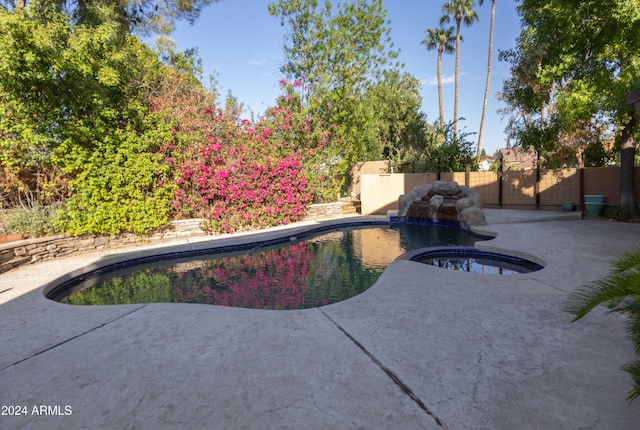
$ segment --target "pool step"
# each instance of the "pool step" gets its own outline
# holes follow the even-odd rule
[[[353,214],[361,214],[361,203],[359,200],[355,200],[350,198],[341,198],[342,204],[342,215]]]

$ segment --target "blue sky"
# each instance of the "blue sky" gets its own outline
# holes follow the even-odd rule
[[[278,82],[282,77],[279,68],[283,61],[283,40],[284,30],[278,18],[269,15],[267,6],[272,0],[224,0],[206,7],[195,24],[179,23],[172,37],[180,50],[197,47],[203,63],[205,84],[208,84],[208,75],[215,71],[219,89],[224,96],[229,91],[258,116],[269,106],[274,105],[279,92]],[[403,0],[388,0],[384,2],[390,24],[392,41],[401,50],[399,60],[405,64],[404,70],[414,74],[422,83],[423,110],[430,121],[438,120],[438,100],[436,80],[436,51],[428,51],[420,43],[425,37],[425,29],[438,27],[444,0],[429,0],[420,2]],[[466,118],[459,126],[475,134],[468,138],[475,142],[479,128],[486,77],[491,1],[487,0],[477,9],[481,22],[462,28],[463,41],[460,52],[459,116]],[[496,18],[491,82],[483,138],[483,146],[489,155],[506,144],[504,130],[505,122],[496,111],[505,105],[496,99],[496,93],[501,90],[503,80],[509,77],[509,65],[498,61],[498,49],[512,48],[520,31],[520,22],[515,10],[516,1],[499,1],[496,5]],[[450,54],[443,57],[444,103],[446,121],[453,119],[453,110],[455,54]]]

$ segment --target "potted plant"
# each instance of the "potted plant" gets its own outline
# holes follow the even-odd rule
[[[601,216],[603,212],[606,205],[605,202],[605,195],[584,195],[584,200],[585,210],[588,216],[594,217]]]

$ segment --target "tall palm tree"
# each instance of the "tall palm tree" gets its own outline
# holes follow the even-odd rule
[[[493,38],[494,32],[495,10],[495,0],[492,0],[489,42],[489,44],[487,74],[486,84],[485,88],[482,113],[480,125],[477,146],[477,157],[479,160],[481,153],[481,144],[483,133],[483,129],[486,111],[487,103],[490,81],[492,62]],[[484,0],[478,0],[479,5],[482,5]]]
[[[443,52],[446,53],[452,53],[454,49],[455,36],[453,35],[454,27],[445,28],[441,25],[439,28],[425,30],[426,38],[420,43],[426,46],[427,50],[437,49],[437,79],[439,103],[439,120],[441,129],[444,130],[444,114],[442,88],[442,78],[441,65]]]
[[[475,22],[479,21],[478,15],[474,8],[476,4],[476,0],[453,0],[443,4],[443,11],[444,15],[439,22],[444,23],[448,23],[452,16],[456,23],[456,40],[455,81],[454,108],[453,139],[455,140],[457,132],[458,108],[459,69],[459,62],[461,35],[461,23],[463,22],[467,27],[472,25]]]

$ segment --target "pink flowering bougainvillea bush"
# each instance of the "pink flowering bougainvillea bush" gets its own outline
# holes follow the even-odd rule
[[[273,123],[272,128],[280,140],[293,143],[302,155],[302,160],[308,180],[312,186],[314,194],[313,199],[314,203],[333,201],[338,197],[343,177],[341,173],[343,159],[340,139],[335,136],[335,124],[328,127],[322,126],[320,120],[313,117],[305,106],[307,96],[311,93],[311,89],[304,82],[303,76],[292,83],[282,79],[280,84],[283,94],[278,100],[277,106],[267,110],[267,118],[262,120],[260,124]]]
[[[239,118],[240,110],[233,99],[228,99],[224,110],[199,107],[200,103],[182,103],[179,95],[174,98],[170,111],[177,115],[176,128],[172,130],[173,139],[162,147],[168,164],[174,174],[173,185],[177,186],[173,203],[173,210],[177,217],[204,217],[203,229],[209,232],[230,232],[290,223],[302,219],[309,204],[314,201],[322,201],[326,195],[335,193],[325,191],[332,188],[331,176],[326,164],[331,133],[314,129],[312,119],[305,115],[294,97],[285,94],[278,106],[269,109],[256,123]]]

